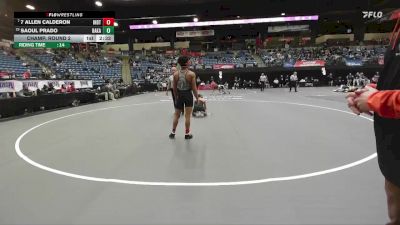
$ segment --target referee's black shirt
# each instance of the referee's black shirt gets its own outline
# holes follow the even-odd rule
[[[378,158],[379,166],[385,178],[400,188],[400,119],[389,119],[380,117],[377,113],[375,113],[374,120],[374,126],[376,139]],[[393,51],[390,45],[388,50],[385,55],[385,64],[383,72],[379,79],[377,86],[377,90],[400,90],[400,44],[398,40]]]

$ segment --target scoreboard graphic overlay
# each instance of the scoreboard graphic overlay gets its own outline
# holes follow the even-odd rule
[[[105,42],[114,42],[114,32],[115,12],[94,12],[14,12],[14,48],[69,48],[72,43]]]

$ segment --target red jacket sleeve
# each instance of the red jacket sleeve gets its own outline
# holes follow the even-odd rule
[[[373,111],[382,117],[388,118],[399,119],[400,119],[400,90],[390,90],[386,91],[379,91],[371,95],[368,100],[368,104],[372,111]]]

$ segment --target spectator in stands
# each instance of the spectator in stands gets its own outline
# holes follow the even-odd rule
[[[331,86],[333,86],[333,74],[331,73],[329,73],[327,77],[328,81],[328,85]]]
[[[55,89],[53,83],[49,83],[48,89],[47,92],[50,93],[55,93],[56,90]]]
[[[290,77],[291,76],[287,75],[285,77],[285,86],[289,85]]]
[[[0,93],[0,99],[5,99],[9,98],[9,93],[5,92],[4,93]]]
[[[118,80],[117,80],[116,84],[117,82],[117,86],[124,86],[124,82],[122,78]]]
[[[250,89],[251,89],[255,87],[255,82],[253,80],[249,80],[248,85]]]
[[[162,83],[163,82],[159,81],[157,83],[157,89],[158,91],[162,91],[163,90]]]
[[[67,91],[67,90],[64,84],[62,84],[60,89],[57,91],[60,93],[66,93]]]
[[[243,83],[243,89],[247,90],[246,89],[248,88],[249,84],[247,80],[244,80]]]
[[[117,88],[116,84],[111,81],[109,81],[108,84],[106,84],[108,91],[112,93],[114,95],[114,99],[115,99],[119,98],[120,94],[120,92]]]
[[[285,63],[292,64],[298,60],[324,60],[329,65],[344,65],[347,59],[355,60],[359,60],[363,61],[368,64],[376,64],[379,62],[379,58],[383,55],[384,51],[384,46],[371,48],[372,47],[366,47],[360,48],[360,46],[355,47],[329,47],[307,48],[291,48],[287,49],[265,50],[260,53],[261,57],[267,66],[283,66]]]
[[[27,71],[23,73],[23,79],[30,79],[31,77],[31,72],[29,68]]]
[[[148,73],[145,78],[145,83],[150,83],[150,81],[151,77]]]
[[[236,77],[235,76],[233,88],[231,89],[239,89],[239,86],[240,80]]]
[[[207,90],[207,89],[206,85],[204,81],[201,81],[199,85],[198,86],[198,90]]]
[[[275,78],[273,81],[273,86],[274,88],[278,88],[279,86],[279,82],[278,78]]]
[[[354,77],[351,72],[346,76],[347,84],[347,86],[352,86],[353,85]]]
[[[369,79],[365,76],[363,72],[362,72],[358,75],[360,75],[359,81],[359,85],[362,87],[363,87],[369,84],[370,83]]]
[[[44,88],[40,89],[38,88],[36,91],[36,95],[39,96],[46,94],[47,93],[42,91],[43,89]]]
[[[218,85],[213,79],[210,84],[210,88],[213,90],[216,90],[218,87]]]
[[[335,86],[345,85],[345,83],[342,79],[342,76],[337,76],[335,79]]]
[[[16,73],[13,69],[11,72],[10,70],[9,76],[10,74],[10,79],[16,79]]]
[[[46,93],[46,95],[49,91],[49,87],[46,85],[45,84],[41,90],[42,93]]]
[[[9,73],[6,71],[0,71],[0,79],[10,79]]]
[[[284,87],[285,85],[285,80],[284,75],[281,75],[279,81],[279,87]]]
[[[354,77],[354,79],[352,85],[353,86],[357,87],[360,86],[360,74],[361,73],[357,72]]]
[[[17,92],[17,97],[31,97],[35,95],[35,93],[34,92],[29,90],[28,86],[24,84],[23,87],[23,89],[21,91]]]
[[[3,93],[5,94],[4,97],[7,98],[16,98],[17,97],[17,93],[15,92],[9,92],[7,93]]]
[[[116,100],[114,94],[110,89],[110,88],[109,84],[104,84],[103,86],[99,87],[100,94],[99,92],[98,96],[104,97],[104,100],[107,101],[111,100],[115,101]]]
[[[71,93],[76,92],[76,90],[74,82],[73,82],[69,84],[67,88],[67,93]]]
[[[40,79],[46,79],[46,75],[44,69],[42,69],[41,72],[40,77],[39,75]]]

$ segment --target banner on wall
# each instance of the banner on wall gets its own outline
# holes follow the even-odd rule
[[[362,60],[350,59],[345,59],[345,62],[346,66],[354,67],[355,66],[363,66],[363,62]]]
[[[235,64],[214,64],[213,67],[214,70],[225,69],[233,69],[235,68]]]
[[[30,91],[35,91],[38,89],[42,89],[45,85],[50,86],[48,85],[52,84],[56,90],[61,89],[62,84],[63,85],[68,86],[69,84],[74,83],[76,89],[86,89],[93,88],[93,81],[91,80],[21,80],[8,80],[4,81],[0,81],[0,93],[9,92],[17,92],[22,90],[24,85],[26,85]]]
[[[314,60],[310,61],[300,60],[295,63],[294,67],[324,67],[325,65],[325,61],[323,60]]]
[[[36,91],[38,89],[44,88],[43,87],[44,84],[43,81],[35,80],[28,80],[26,81],[22,81],[22,83],[23,86],[27,86],[30,91]],[[21,82],[21,81],[15,81],[17,82]],[[40,86],[39,84],[40,82]]]
[[[283,26],[269,26],[268,28],[268,32],[271,33],[289,32],[295,32],[304,31],[308,31],[309,29],[309,25],[285,25]]]
[[[294,40],[294,38],[292,37],[282,37],[284,38],[279,38],[279,41],[282,42],[290,42]]]
[[[177,31],[176,33],[176,37],[179,38],[184,38],[199,37],[214,36],[215,34],[214,30],[202,30],[198,31]]]
[[[75,86],[81,89],[92,88],[93,88],[93,84],[92,80],[80,80],[77,82],[75,82]]]
[[[61,85],[59,81],[55,80],[50,80],[46,81],[43,81],[47,83],[45,83],[48,87],[51,83],[55,89],[60,89],[61,87]]]
[[[21,88],[17,87],[16,88],[16,83],[13,81],[0,81],[0,93],[9,92],[15,92],[16,89],[22,89],[22,85],[21,83]]]

